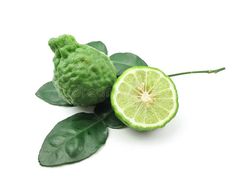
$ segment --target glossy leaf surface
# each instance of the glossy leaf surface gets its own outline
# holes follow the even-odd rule
[[[147,66],[147,64],[138,56],[134,54],[130,53],[116,53],[110,56],[110,57],[113,63],[117,69],[118,71],[118,75],[122,74],[125,70],[133,66]]]
[[[108,130],[102,119],[98,118],[95,114],[87,113],[78,113],[58,123],[46,137],[40,151],[39,156],[39,161],[42,166],[56,166],[80,161],[87,158],[93,154],[105,143],[108,136]]]
[[[86,44],[102,52],[107,55],[108,53],[107,49],[104,43],[100,41],[93,41]]]
[[[36,92],[36,96],[48,103],[53,105],[62,106],[74,106],[72,105],[71,105],[62,99],[55,88],[51,80],[50,82],[48,82],[39,88],[40,89]]]

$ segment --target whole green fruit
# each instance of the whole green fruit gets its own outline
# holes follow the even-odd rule
[[[74,37],[70,35],[63,35],[56,38],[49,39],[49,45],[52,50],[55,54],[54,60],[54,75],[53,82],[57,90],[64,100],[73,105],[86,106],[94,105],[103,101],[110,95],[111,88],[114,83],[116,79],[116,70],[109,57],[97,50],[87,45],[84,45],[77,43]]]

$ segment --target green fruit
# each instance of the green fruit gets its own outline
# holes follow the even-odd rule
[[[176,114],[178,109],[178,96],[177,91],[174,84],[170,78],[157,68],[153,68],[145,66],[135,66],[125,71],[117,80],[113,86],[111,96],[111,101],[113,109],[117,117],[125,124],[131,128],[140,131],[148,131],[165,126]]]
[[[70,104],[82,106],[87,106],[94,105],[103,101],[108,97],[112,86],[116,79],[116,70],[114,66],[110,60],[108,56],[97,50],[87,45],[78,44],[73,36],[69,35],[62,35],[57,38],[53,38],[49,40],[49,45],[55,54],[54,60],[54,75],[53,82],[55,86],[62,98]]]

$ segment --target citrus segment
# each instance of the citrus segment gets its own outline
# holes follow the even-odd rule
[[[118,118],[128,126],[137,130],[144,131],[152,130],[158,128],[162,127],[174,117],[178,109],[178,97],[175,85],[170,78],[158,69],[145,66],[135,66],[125,71],[117,80],[113,86],[111,96],[111,100],[112,106]]]

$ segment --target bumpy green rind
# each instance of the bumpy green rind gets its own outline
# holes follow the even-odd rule
[[[53,38],[49,40],[49,45],[55,54],[55,56],[53,60],[54,64],[54,75],[53,82],[55,87],[64,99],[64,100],[73,105],[86,106],[94,105],[103,101],[109,96],[112,86],[116,79],[116,70],[114,66],[107,55],[87,45],[78,44],[73,36],[67,35],[62,35],[57,38]]]
[[[151,67],[145,66],[135,66],[128,69],[119,76],[112,88],[110,99],[111,99],[111,104],[117,118],[121,120],[124,124],[133,129],[139,131],[151,131],[160,128],[162,128],[175,117],[178,111],[179,106],[178,99],[178,93],[175,85],[171,78],[159,69]],[[116,88],[119,81],[123,79],[123,77],[125,77],[127,73],[134,69],[138,69],[136,68],[141,68],[139,69],[146,68],[151,68],[157,70],[162,73],[163,73],[163,75],[167,77],[173,85],[176,93],[176,104],[177,106],[175,111],[171,116],[171,117],[164,122],[163,123],[163,124],[156,126],[149,127],[145,127],[137,125],[131,123],[121,114],[116,106],[115,101],[115,96],[114,98]],[[127,99],[129,99],[128,97]]]

